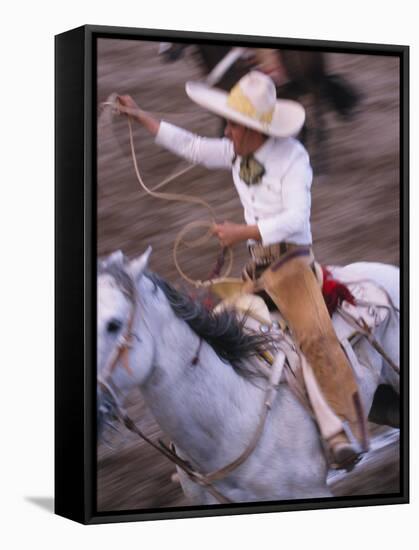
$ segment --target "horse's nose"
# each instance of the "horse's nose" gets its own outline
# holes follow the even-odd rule
[[[99,442],[103,435],[104,430],[106,426],[114,417],[112,404],[104,391],[100,387],[97,390],[97,437]]]
[[[119,402],[109,387],[105,386],[100,382],[98,382],[97,393],[97,441],[102,442],[106,444],[106,435],[109,429],[119,431],[115,424],[119,422]]]

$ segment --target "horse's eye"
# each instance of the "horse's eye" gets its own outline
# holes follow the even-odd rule
[[[109,333],[114,333],[118,332],[121,328],[122,327],[122,323],[120,320],[116,319],[111,319],[107,324],[106,328]]]

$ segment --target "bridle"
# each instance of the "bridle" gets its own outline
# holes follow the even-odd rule
[[[129,375],[134,374],[129,364],[129,352],[132,347],[134,337],[138,338],[132,331],[132,329],[137,309],[137,301],[135,295],[132,305],[129,318],[124,332],[119,337],[114,349],[109,358],[103,370],[102,378],[105,380],[111,376],[120,361]]]

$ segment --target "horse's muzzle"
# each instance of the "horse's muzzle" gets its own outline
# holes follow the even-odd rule
[[[104,386],[100,384],[97,389],[97,439],[98,443],[102,441],[106,443],[106,439],[105,435],[108,429],[117,430],[116,424],[119,420],[118,409],[118,403],[117,403],[114,395]]]

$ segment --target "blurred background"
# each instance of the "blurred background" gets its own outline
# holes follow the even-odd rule
[[[252,67],[265,71],[276,81],[278,96],[296,99],[306,107],[307,122],[300,136],[310,154],[314,172],[312,192],[312,226],[315,254],[320,263],[341,265],[357,261],[377,261],[399,265],[399,61],[398,57],[284,50],[246,49],[217,84],[227,90]],[[208,218],[207,210],[198,206],[164,201],[147,196],[139,187],[130,155],[127,120],[98,109],[98,255],[102,256],[120,248],[129,258],[141,254],[150,243],[153,247],[150,268],[173,283],[183,284],[174,266],[172,252],[175,237],[187,222]],[[98,105],[112,93],[131,94],[140,107],[163,119],[203,135],[214,137],[222,135],[223,121],[189,101],[183,88],[187,80],[205,79],[215,65],[229,53],[229,47],[183,45],[141,41],[99,39],[98,44],[97,81]],[[113,449],[101,445],[98,449],[98,510],[122,510],[187,505],[179,486],[171,481],[172,465],[131,435],[124,432],[112,436]],[[372,426],[376,435],[373,449],[351,474],[335,474],[329,478],[335,495],[389,493],[398,491],[398,435],[396,431]],[[209,202],[216,212],[218,221],[243,222],[241,206],[228,171],[209,171],[202,167],[196,167],[161,190],[198,196]],[[147,186],[153,188],[169,175],[187,166],[185,162],[154,144],[151,136],[138,124],[133,128],[140,171]],[[219,247],[215,239],[203,248],[183,251],[180,257],[182,266],[191,277],[206,278],[214,266]],[[164,437],[143,404],[139,392],[129,396],[128,411],[150,437]],[[235,247],[234,275],[238,275],[248,258],[245,244]]]

